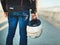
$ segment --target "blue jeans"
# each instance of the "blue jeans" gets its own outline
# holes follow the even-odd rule
[[[20,31],[19,29],[20,39],[20,44],[18,45],[27,45],[27,33],[26,28],[29,21],[29,17],[30,15],[29,10],[24,10],[26,11],[18,12],[9,12],[8,14],[8,18],[9,28],[7,37],[6,44],[7,45],[13,45],[13,40],[15,33],[18,21],[19,21],[19,25]]]

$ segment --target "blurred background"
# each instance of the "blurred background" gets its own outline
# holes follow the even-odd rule
[[[28,38],[28,45],[60,45],[60,34],[59,36],[60,32],[60,0],[38,0],[37,3],[38,1],[37,6],[37,13],[38,17],[41,21],[43,26],[43,31],[40,37],[35,39],[33,39],[29,37]],[[6,43],[6,39],[8,31],[8,21],[7,16],[6,18],[2,8],[1,3],[0,1],[0,45],[5,45]],[[16,32],[13,42],[14,45],[18,45],[19,43],[19,21],[16,29]]]

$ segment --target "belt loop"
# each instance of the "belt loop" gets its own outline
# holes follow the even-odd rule
[[[23,0],[21,0],[21,8],[23,4]]]

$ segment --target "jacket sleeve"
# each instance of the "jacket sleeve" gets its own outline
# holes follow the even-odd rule
[[[36,0],[31,0],[31,9],[32,9],[31,13],[36,13],[37,9],[36,11]]]
[[[7,13],[6,6],[6,0],[1,0],[2,7],[5,13],[6,11]]]

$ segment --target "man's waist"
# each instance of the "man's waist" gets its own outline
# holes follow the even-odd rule
[[[17,5],[8,5],[7,7],[9,8],[6,10],[13,11],[20,11],[25,10],[30,8],[28,6],[24,6],[23,4],[23,6]]]

